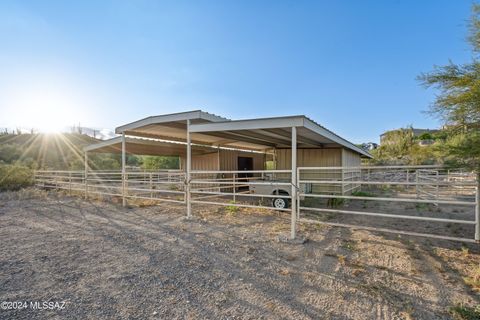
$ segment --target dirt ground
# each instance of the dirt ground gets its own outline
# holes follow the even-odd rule
[[[288,214],[269,211],[194,206],[195,219],[185,220],[183,206],[164,203],[156,206],[123,208],[117,204],[31,191],[12,194],[0,194],[0,301],[66,302],[63,310],[36,310],[30,307],[19,310],[0,310],[0,319],[55,319],[78,318],[101,319],[124,318],[179,319],[449,319],[460,316],[450,309],[456,305],[459,310],[480,305],[480,298],[475,280],[480,274],[480,245],[401,236],[312,224],[299,226],[299,234],[309,240],[303,244],[278,242],[279,236],[287,235],[290,227]]]

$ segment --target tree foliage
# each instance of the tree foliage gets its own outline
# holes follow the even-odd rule
[[[142,167],[145,169],[150,170],[171,169],[179,169],[179,159],[178,157],[156,156],[144,156],[143,159],[143,163]]]
[[[0,164],[8,164],[24,166],[34,169],[69,170],[84,170],[84,156],[83,147],[99,141],[83,134],[75,133],[68,133],[59,135],[33,134],[4,134],[0,135]],[[150,169],[177,169],[179,164],[179,157],[165,157],[139,156],[131,154],[127,154],[126,165],[132,167]],[[89,154],[89,167],[94,170],[117,170],[121,168],[121,154],[99,153],[93,152]]]
[[[472,47],[473,54],[472,61],[465,64],[455,64],[451,62],[445,66],[435,66],[432,72],[420,74],[419,79],[425,87],[437,89],[438,93],[436,99],[430,109],[431,114],[443,120],[448,131],[448,137],[444,147],[445,157],[449,162],[457,166],[465,166],[480,172],[480,62],[478,54],[480,53],[480,6],[475,4],[472,9],[472,16],[470,22],[470,33],[468,38]]]
[[[0,164],[0,192],[5,191],[15,191],[33,184],[33,171],[29,168],[24,166],[12,165],[8,165]]]

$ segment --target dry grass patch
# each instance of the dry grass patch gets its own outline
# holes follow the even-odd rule
[[[475,306],[477,307],[472,307],[461,304],[457,304],[457,305],[449,308],[449,312],[452,316],[454,320],[480,320],[480,305]]]
[[[468,285],[471,286],[474,291],[479,292],[480,292],[480,263],[477,267],[472,270],[469,276],[467,276],[463,277],[464,282]]]
[[[437,248],[434,250],[434,254],[438,255],[444,262],[448,268],[452,269],[456,273],[460,275],[466,285],[468,285],[472,290],[476,292],[480,292],[480,254],[476,253],[472,253],[470,249],[464,246],[460,250],[441,248]],[[443,270],[444,272],[447,270]]]

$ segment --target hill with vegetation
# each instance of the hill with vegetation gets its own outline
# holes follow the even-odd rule
[[[413,127],[408,127],[395,130],[389,131],[388,136],[384,138],[382,144],[370,152],[374,157],[370,162],[378,165],[422,165],[443,164],[448,163],[449,157],[447,147],[451,141],[448,131],[444,130],[437,130],[434,132],[427,132],[420,135],[415,135]]]
[[[101,141],[85,134],[77,133],[47,134],[9,134],[0,134],[0,165],[10,165],[23,166],[32,169],[59,170],[84,170],[84,155],[83,148],[88,145]],[[178,168],[178,157],[160,157],[133,155],[127,154],[127,165],[131,167],[139,167],[145,169],[173,169]],[[99,170],[113,170],[121,168],[121,154],[95,153],[89,154],[89,165],[92,169]]]

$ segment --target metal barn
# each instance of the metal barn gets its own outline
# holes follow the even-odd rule
[[[192,217],[192,204],[272,209],[291,213],[291,238],[295,238],[297,222],[322,224],[462,241],[480,241],[480,186],[471,172],[450,170],[439,166],[361,166],[361,157],[370,158],[370,154],[303,115],[255,119],[231,120],[198,110],[194,111],[149,117],[116,128],[116,133],[122,136],[85,147],[85,171],[36,171],[37,186],[79,192],[85,196],[104,195],[121,198],[124,206],[130,200],[143,199],[179,203],[186,206],[186,217]],[[126,166],[126,153],[141,155],[179,156],[180,169],[175,170],[135,170]],[[324,214],[345,215],[370,218],[371,223],[382,223],[378,218],[394,221],[416,221],[423,224],[423,231],[390,229],[382,226],[368,226],[318,219]],[[88,155],[94,152],[122,153],[122,171],[106,171],[92,170],[89,166]],[[431,233],[432,223],[461,225],[466,235],[472,233],[474,237],[462,237]],[[434,210],[417,212],[425,205],[438,206],[462,206],[464,211],[454,210],[452,214],[440,214]],[[372,212],[367,203],[385,204],[391,202],[396,204],[385,210],[381,204]]]
[[[191,216],[192,190],[208,197],[208,193],[223,192],[235,193],[242,187],[248,186],[255,180],[260,180],[261,185],[266,178],[275,180],[275,189],[272,194],[262,194],[262,198],[272,196],[281,210],[291,206],[292,216],[296,215],[297,194],[300,190],[296,184],[298,167],[347,166],[359,166],[361,157],[371,157],[369,153],[325,128],[303,115],[293,116],[238,120],[231,120],[199,110],[194,111],[154,116],[143,119],[117,127],[115,131],[120,137],[99,143],[85,148],[85,162],[88,163],[88,152],[122,152],[122,192],[125,204],[126,153],[180,156],[181,170],[185,175],[184,191],[187,208],[187,216]],[[353,183],[340,185],[328,184],[313,187],[318,191],[344,194],[356,189],[357,185]],[[347,179],[350,175],[354,181],[358,171],[349,172],[342,170],[327,173],[332,180]],[[316,178],[326,173],[312,171],[303,179]],[[267,160],[271,161],[275,171],[270,176],[267,170]],[[192,182],[195,175],[210,180]],[[313,188],[307,184],[303,187],[303,191]],[[223,179],[228,181],[213,181],[213,179]],[[86,165],[85,177],[89,173]],[[194,189],[199,185],[203,187]]]

